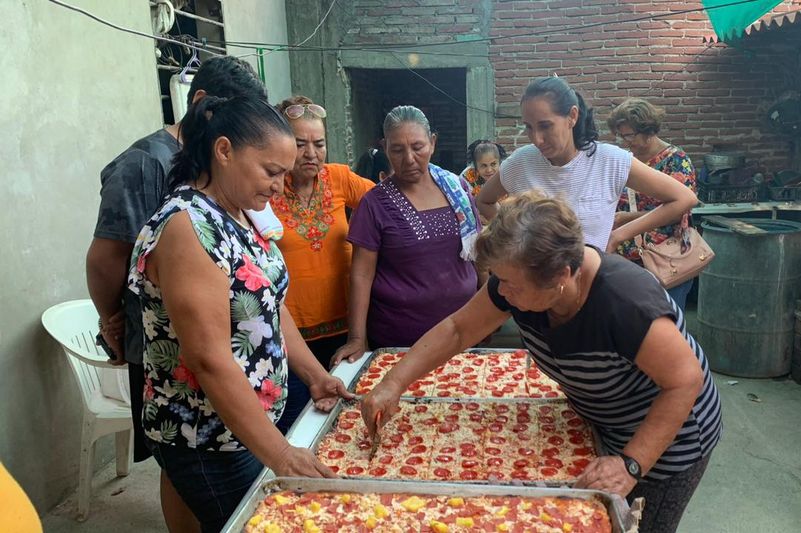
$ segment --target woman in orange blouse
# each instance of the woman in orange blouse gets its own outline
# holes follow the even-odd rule
[[[347,339],[347,303],[349,272],[351,261],[351,246],[346,240],[348,229],[345,207],[355,209],[363,195],[375,185],[354,173],[346,165],[326,163],[325,109],[303,96],[295,96],[281,102],[277,107],[288,120],[295,134],[298,151],[294,167],[285,180],[283,196],[270,200],[273,210],[284,226],[284,236],[278,243],[289,272],[290,280],[286,304],[308,346],[326,369],[334,353]],[[288,401],[283,415],[277,426],[285,433],[309,399],[308,388],[290,372]]]

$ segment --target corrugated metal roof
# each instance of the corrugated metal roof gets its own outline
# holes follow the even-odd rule
[[[729,42],[745,38],[754,34],[777,29],[784,26],[794,25],[795,23],[801,24],[801,9],[778,14],[768,15],[755,22],[746,28],[740,37],[730,37],[720,38],[714,33],[703,38],[703,43],[708,43]]]

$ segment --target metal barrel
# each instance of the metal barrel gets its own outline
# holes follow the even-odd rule
[[[745,236],[707,222],[702,224],[704,238],[715,252],[715,258],[700,275],[698,297],[697,322],[697,337],[704,349],[713,371],[740,377],[765,378],[786,375],[790,370],[793,342],[795,300],[801,296],[801,223],[783,220],[745,219],[747,223],[762,229],[767,233]]]

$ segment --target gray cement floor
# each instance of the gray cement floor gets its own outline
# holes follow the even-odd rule
[[[681,533],[725,533],[792,532],[801,531],[801,387],[790,380],[748,380],[717,375],[716,381],[722,396],[724,412],[724,438],[713,453],[708,470],[686,512],[680,528]],[[91,512],[87,522],[79,523],[73,519],[76,505],[74,496],[43,518],[44,529],[48,532],[79,533],[112,531],[116,533],[166,531],[161,516],[158,498],[158,468],[153,459],[133,467],[128,477],[116,479],[113,463],[95,477]],[[747,397],[749,393],[756,395],[762,402],[754,402]],[[733,379],[739,381],[735,386],[726,383]]]

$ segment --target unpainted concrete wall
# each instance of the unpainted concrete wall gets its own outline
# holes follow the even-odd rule
[[[223,19],[225,26],[226,42],[250,42],[270,44],[287,44],[286,8],[284,0],[235,0],[223,2]],[[290,70],[289,54],[285,51],[273,51],[265,54],[264,61],[266,82],[270,103],[277,103],[291,95]],[[232,45],[227,45],[229,55],[243,56],[258,71],[255,50]]]
[[[76,383],[61,350],[40,325],[40,315],[46,308],[63,301],[87,296],[84,269],[84,256],[92,236],[99,200],[99,173],[103,166],[134,140],[162,126],[152,41],[104,27],[84,16],[45,1],[4,2],[0,34],[3,96],[0,100],[3,141],[0,145],[2,208],[0,215],[3,248],[0,264],[0,459],[23,486],[41,513],[56,503],[77,483],[82,406]],[[71,0],[72,3],[121,25],[150,33],[149,9],[146,2],[109,2],[102,0]],[[108,459],[113,447],[101,445],[98,460]]]

